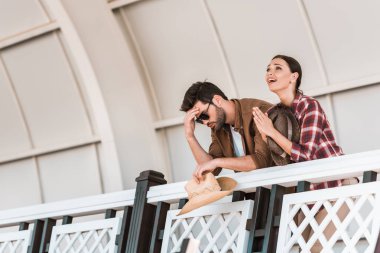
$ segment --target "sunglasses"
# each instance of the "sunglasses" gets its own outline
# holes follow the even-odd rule
[[[211,103],[213,102],[209,102],[209,103],[205,111],[201,113],[198,117],[195,117],[195,122],[202,124],[203,124],[204,119],[205,120],[208,120],[209,119],[209,115],[207,113]]]

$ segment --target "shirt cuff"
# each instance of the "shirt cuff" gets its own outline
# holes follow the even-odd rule
[[[291,151],[290,159],[295,162],[299,162],[301,146],[298,144],[293,142],[292,144]]]

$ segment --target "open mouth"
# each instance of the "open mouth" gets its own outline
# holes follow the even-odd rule
[[[268,79],[267,83],[268,81],[268,85],[269,84],[276,82],[277,80],[273,78],[269,78],[271,79]]]

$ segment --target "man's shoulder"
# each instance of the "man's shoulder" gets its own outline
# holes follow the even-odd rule
[[[267,111],[270,107],[274,106],[272,104],[266,101],[258,99],[252,98],[244,98],[236,100],[240,102],[242,113],[249,112],[247,113],[252,113],[252,107],[258,107],[263,111]]]

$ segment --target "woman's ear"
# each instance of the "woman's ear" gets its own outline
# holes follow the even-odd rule
[[[299,76],[298,72],[294,72],[294,74],[293,72],[291,76],[292,80],[297,80]]]

